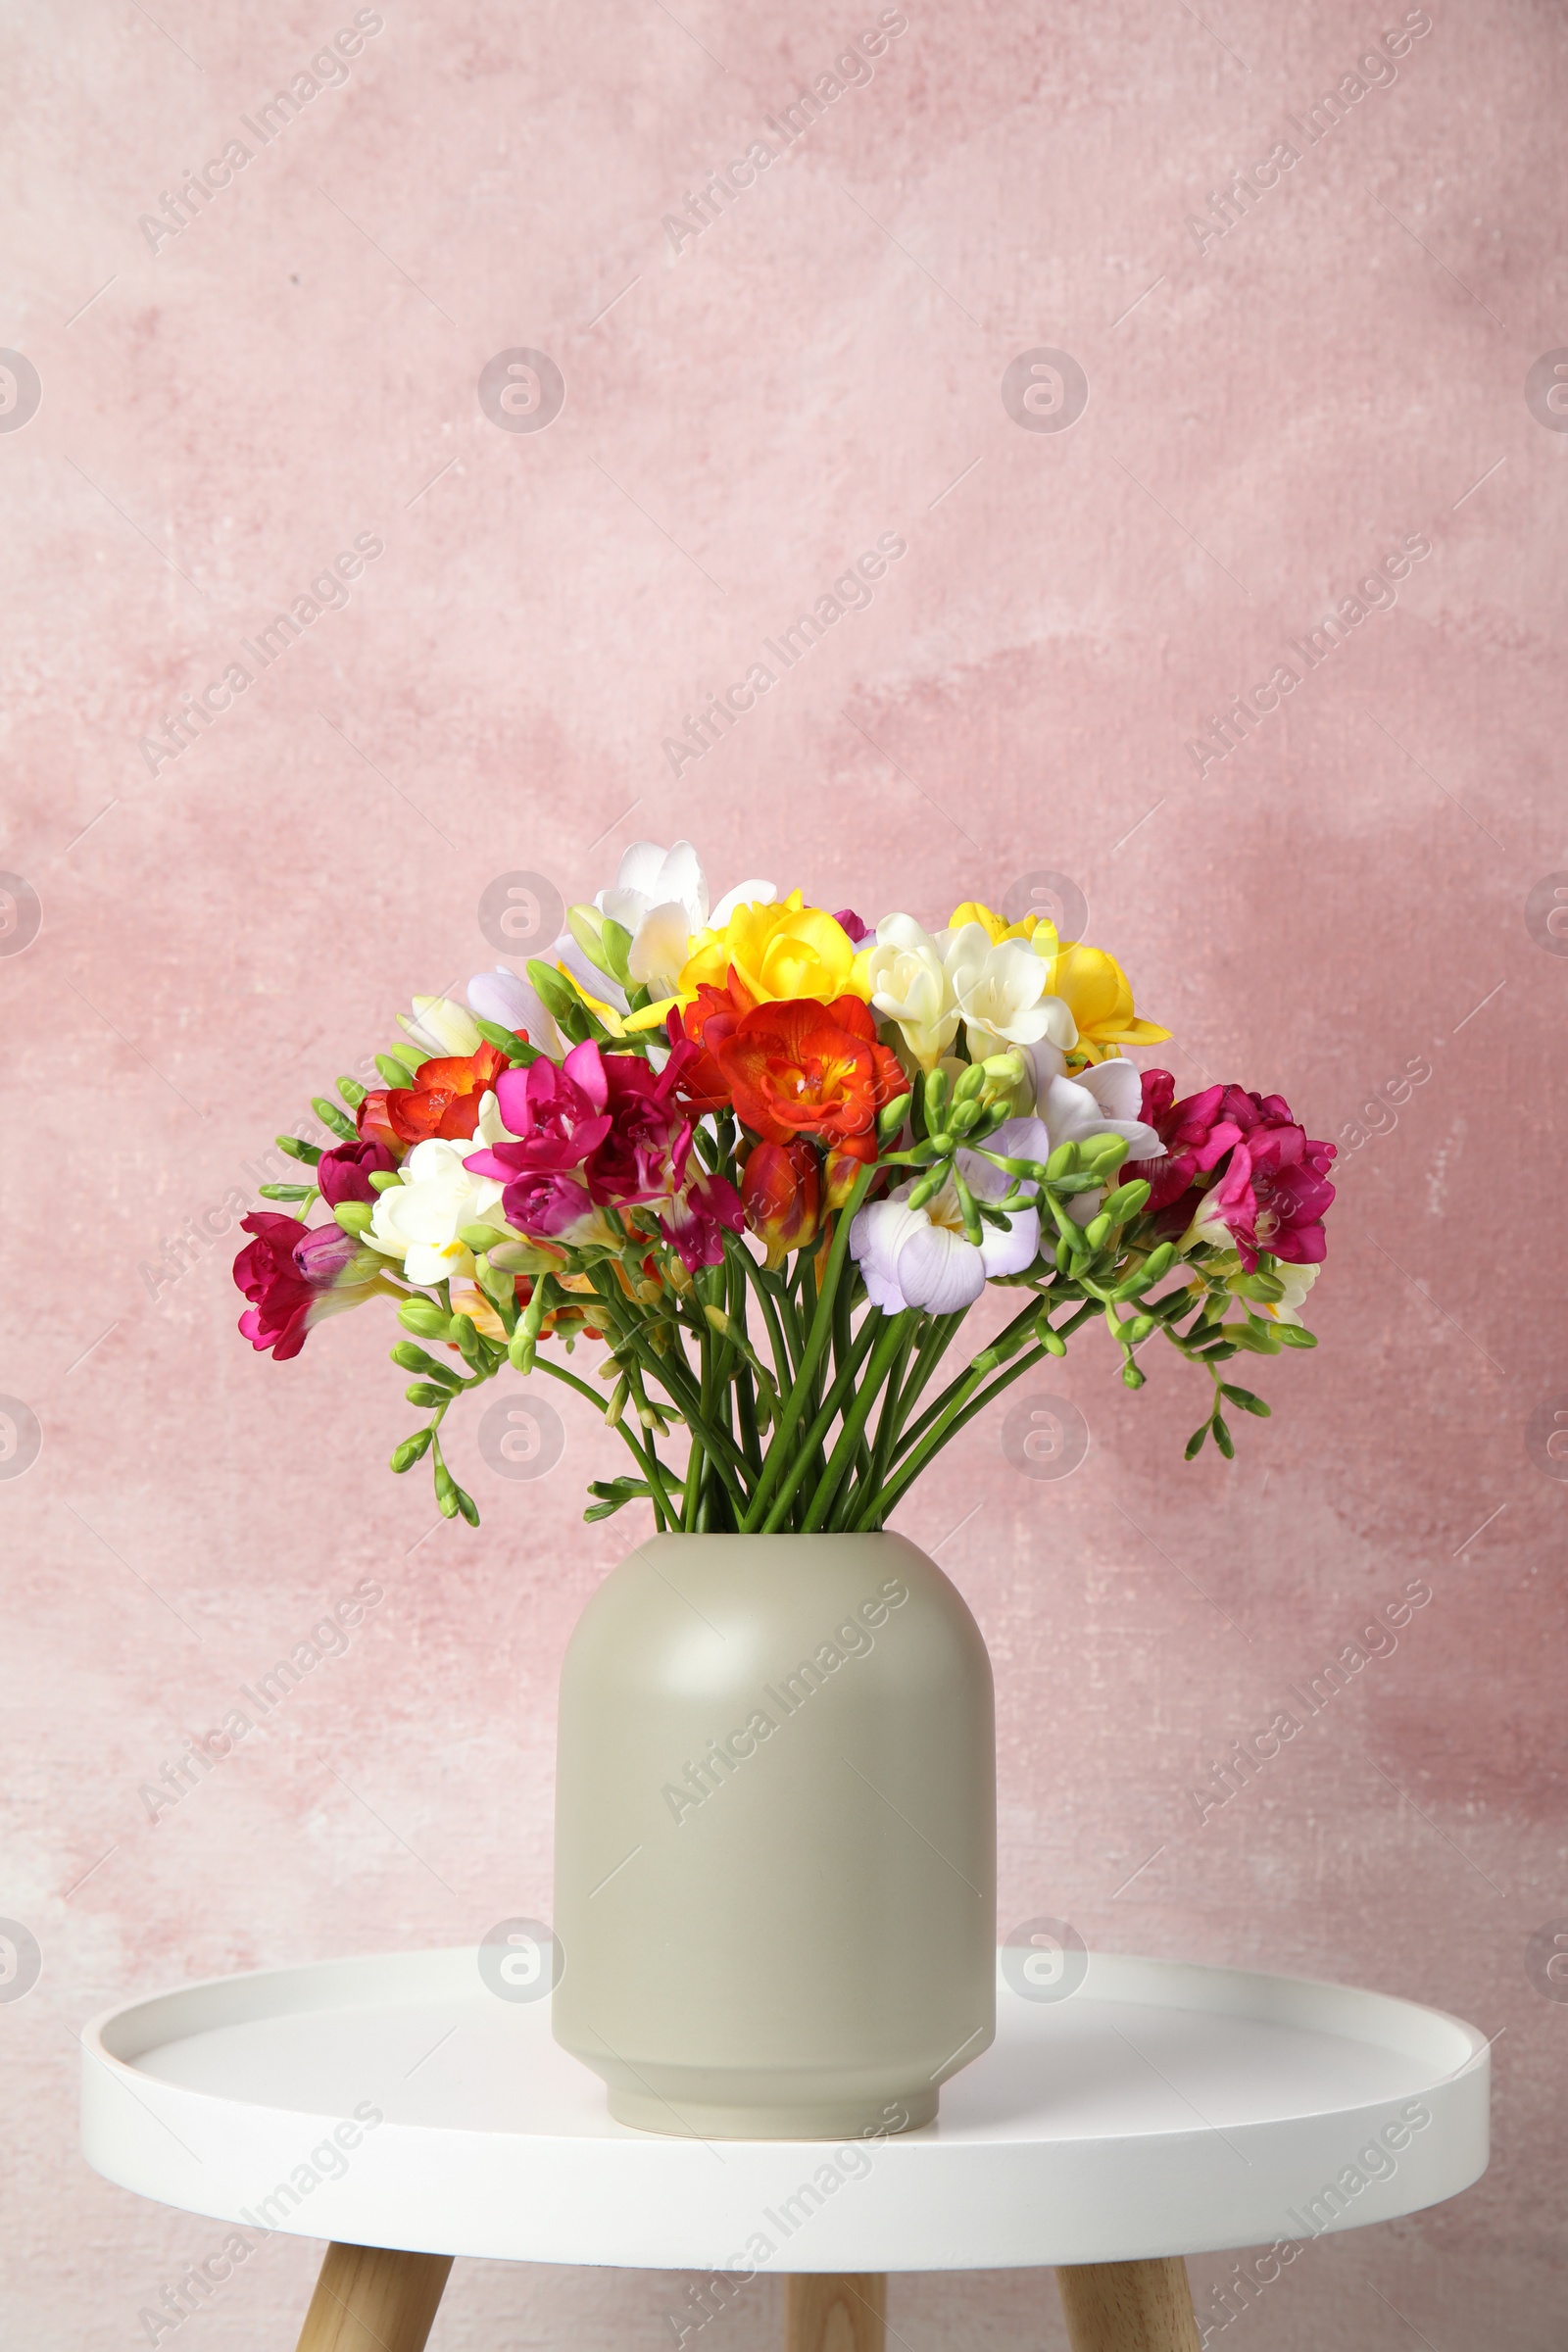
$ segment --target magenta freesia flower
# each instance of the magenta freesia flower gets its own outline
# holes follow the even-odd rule
[[[287,1360],[301,1352],[308,1330],[325,1317],[357,1306],[380,1287],[379,1275],[352,1283],[345,1280],[346,1269],[359,1252],[359,1241],[332,1223],[306,1231],[295,1218],[258,1211],[242,1220],[242,1229],[256,1237],[237,1255],[233,1269],[235,1283],[254,1303],[240,1319],[239,1330],[258,1350],[271,1350],[275,1360]]]
[[[701,1173],[673,1199],[660,1220],[661,1228],[689,1272],[722,1262],[723,1252],[722,1232],[740,1233],[744,1226],[744,1209],[739,1194],[724,1178]]]
[[[840,909],[833,917],[858,949],[864,941],[872,936],[872,929],[852,909]]]
[[[681,1038],[658,1072],[638,1054],[607,1054],[592,1040],[574,1048],[560,1068],[541,1058],[527,1070],[503,1073],[495,1088],[501,1119],[516,1140],[504,1140],[465,1160],[467,1170],[504,1181],[503,1209],[510,1222],[526,1235],[558,1242],[585,1238],[602,1208],[660,1204],[663,1231],[689,1266],[719,1262],[722,1230],[740,1231],[744,1220],[738,1197],[726,1181],[702,1175],[686,1182],[694,1125],[675,1089],[700,1049]]]
[[[1212,1087],[1174,1102],[1174,1080],[1168,1072],[1143,1072],[1143,1115],[1166,1144],[1166,1159],[1127,1164],[1124,1179],[1142,1178],[1152,1186],[1150,1210],[1160,1213],[1158,1230],[1172,1238],[1190,1231],[1195,1241],[1221,1229],[1250,1273],[1261,1250],[1287,1262],[1316,1265],[1327,1255],[1322,1218],[1336,1196],[1327,1178],[1336,1156],[1335,1146],[1308,1138],[1281,1095],[1262,1096],[1233,1085]]]
[[[377,1195],[369,1180],[370,1174],[389,1172],[397,1165],[390,1152],[379,1142],[370,1140],[352,1145],[344,1144],[322,1153],[314,1174],[322,1199],[332,1208],[344,1201],[373,1201]]]

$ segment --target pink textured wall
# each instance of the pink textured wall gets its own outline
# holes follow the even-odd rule
[[[1568,439],[1538,362],[1568,342],[1561,233],[1564,21],[1550,5],[1435,0],[1429,29],[1312,144],[1292,124],[1404,10],[1237,0],[1000,10],[919,0],[873,72],[680,252],[664,224],[880,12],[628,0],[565,11],[384,5],[382,30],[264,150],[240,126],[355,11],[111,4],[11,13],[7,344],[32,365],[0,379],[8,672],[2,864],[29,885],[0,945],[9,1134],[1,1390],[37,1415],[42,1454],[0,1488],[9,1595],[9,1829],[0,1908],[38,1936],[43,1977],[0,2017],[10,2080],[4,2337],[34,2352],[95,2352],[141,2340],[135,2314],[214,2234],[96,2180],[74,2151],[75,2027],[116,1995],[236,1967],[473,1937],[506,1913],[548,1911],[554,1676],[575,1611],[628,1539],[577,1516],[612,1441],[567,1403],[564,1460],[532,1486],[488,1473],[467,1425],[453,1450],[486,1516],[472,1535],[382,1466],[410,1418],[375,1316],[336,1323],[279,1369],[238,1342],[229,1232],[176,1270],[175,1237],[254,1182],[245,1165],[324,1083],[387,1040],[394,1010],[492,960],[475,910],[488,882],[521,868],[587,896],[632,838],[694,836],[719,887],[759,870],[872,915],[898,905],[933,921],[1040,868],[1068,874],[1175,1041],[1172,1067],[1285,1090],[1318,1135],[1371,1135],[1347,1156],[1314,1315],[1322,1349],[1261,1368],[1278,1415],[1226,1465],[1179,1459],[1198,1397],[1173,1357],[1134,1398],[1092,1335],[1052,1382],[1086,1417],[1089,1458],[1062,1482],[1018,1477],[978,1425],[899,1516],[970,1595],[1000,1678],[1004,1919],[1065,1914],[1092,1944],[1322,1974],[1425,1997],[1499,2034],[1494,2169],[1453,2207],[1312,2248],[1227,2341],[1544,2352],[1561,2342],[1566,2005],[1532,1986],[1527,1940],[1568,1909],[1562,1773],[1563,1483],[1540,1418],[1562,1400],[1563,917],[1562,541]],[[652,2276],[465,2268],[436,2328],[437,2347],[666,2344],[670,2284]],[[156,1826],[137,1790],[364,1577],[386,1592],[351,1645]],[[676,782],[662,743],[883,532],[908,543],[876,591]],[[1063,2340],[1048,2278],[897,2284],[892,2319],[906,2352]],[[1414,1579],[1432,1597],[1246,1792],[1200,1820],[1191,1790]],[[141,746],[360,533],[383,543],[350,593],[156,773]],[[1189,748],[1393,549],[1430,551],[1223,759]],[[177,2340],[220,2352],[291,2342],[316,2249],[276,2240]],[[566,395],[546,431],[500,430],[476,393],[486,363],[520,346],[551,355]],[[1042,347],[1079,363],[1090,400],[1066,430],[1023,429],[1001,396],[1004,369]],[[233,136],[258,152],[173,237],[137,224]],[[1209,197],[1286,141],[1299,154],[1221,235]],[[771,2340],[773,2285],[710,2333],[717,2352]]]

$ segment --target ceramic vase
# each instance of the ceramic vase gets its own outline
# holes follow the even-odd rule
[[[981,1635],[961,1596],[934,1563],[902,1536],[880,1534],[657,1535],[634,1551],[594,1593],[568,1643],[561,1684],[557,1792],[555,1924],[563,1966],[552,2008],[555,2037],[605,2080],[613,2117],[647,2131],[709,2137],[834,2138],[917,2128],[935,2118],[941,2082],[984,2051],[995,2034],[995,1755],[992,1671]]]

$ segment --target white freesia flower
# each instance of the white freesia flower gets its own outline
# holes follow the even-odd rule
[[[464,1227],[480,1222],[506,1223],[500,1211],[503,1183],[471,1174],[462,1163],[481,1145],[493,1147],[507,1138],[493,1090],[483,1096],[474,1139],[430,1138],[416,1145],[402,1165],[402,1183],[378,1193],[365,1243],[388,1256],[402,1258],[407,1279],[420,1287],[476,1273],[473,1253],[459,1238]]]
[[[523,1030],[529,1042],[554,1058],[563,1058],[566,1048],[561,1040],[552,1017],[529,982],[503,965],[470,978],[467,990],[468,1005],[477,1016],[512,1031]]]
[[[411,1041],[429,1055],[443,1057],[466,1056],[474,1053],[483,1041],[467,1009],[443,997],[415,997],[413,1018],[399,1014],[398,1021]]]
[[[1278,1301],[1246,1300],[1245,1304],[1251,1315],[1282,1323],[1299,1326],[1301,1322],[1300,1310],[1315,1280],[1322,1269],[1320,1264],[1298,1264],[1276,1260],[1271,1268],[1274,1277],[1284,1285],[1285,1298]]]
[[[633,981],[648,987],[656,999],[675,994],[679,974],[690,956],[693,937],[708,927],[722,929],[737,906],[755,903],[772,904],[776,886],[760,879],[739,883],[710,909],[707,879],[693,845],[681,839],[667,852],[648,841],[632,845],[621,858],[614,885],[597,894],[594,906],[631,935],[626,962]]]
[[[1031,1046],[1044,1040],[1064,1051],[1077,1043],[1077,1029],[1066,1003],[1046,993],[1047,968],[1026,942],[1015,940],[993,943],[984,926],[970,922],[943,936],[944,965],[965,1025],[972,1060],[1004,1051],[1008,1046]]]
[[[1004,1228],[984,1224],[978,1247],[966,1237],[956,1192],[950,1181],[925,1207],[911,1209],[906,1199],[917,1179],[900,1187],[888,1200],[861,1209],[852,1226],[850,1249],[858,1263],[870,1301],[888,1314],[918,1306],[934,1314],[954,1313],[973,1303],[990,1278],[1025,1271],[1039,1250],[1039,1214],[1028,1206],[1008,1214]],[[1042,1160],[1049,1154],[1046,1131],[1039,1119],[1017,1119],[998,1129],[987,1145],[1004,1155]],[[956,1156],[960,1174],[977,1200],[1001,1200],[1014,1181],[974,1152],[961,1149]]]
[[[908,914],[895,913],[883,917],[876,927],[876,945],[866,952],[865,974],[874,1009],[897,1024],[912,1056],[926,1073],[935,1068],[956,1035],[960,1008],[938,943]]]

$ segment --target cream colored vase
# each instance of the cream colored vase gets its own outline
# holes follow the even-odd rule
[[[919,2127],[935,2118],[940,2083],[986,2049],[994,2035],[996,1830],[993,1681],[983,1639],[961,1596],[934,1563],[903,1537],[881,1534],[654,1536],[594,1593],[568,1643],[561,1684],[556,1830],[555,1928],[564,1968],[552,2003],[555,2037],[607,2082],[612,2116],[648,2131],[700,2136],[832,2137]]]

